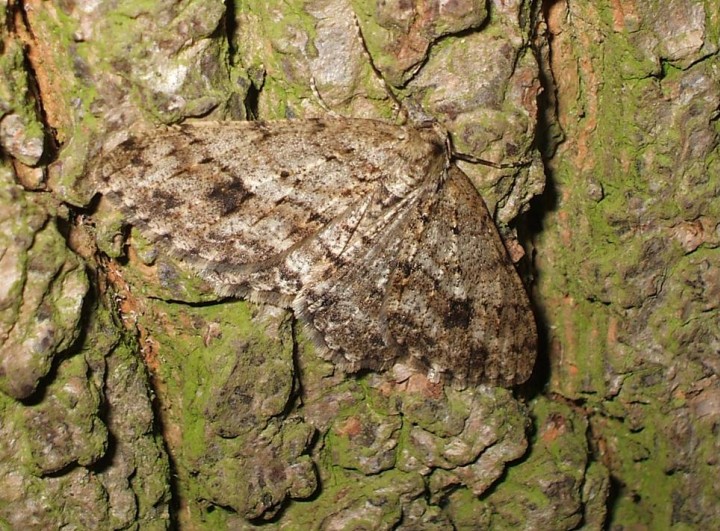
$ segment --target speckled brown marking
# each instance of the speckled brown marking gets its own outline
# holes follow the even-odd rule
[[[402,127],[369,120],[316,119],[272,122],[192,123],[129,138],[95,165],[98,185],[149,238],[192,265],[222,295],[246,296],[291,307],[308,325],[324,357],[350,373],[363,369],[384,370],[400,360],[433,373],[449,373],[459,380],[511,386],[526,381],[533,367],[537,342],[535,323],[526,292],[505,251],[483,201],[466,175],[449,163],[446,139],[431,127]]]

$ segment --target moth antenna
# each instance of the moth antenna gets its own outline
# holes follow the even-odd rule
[[[317,84],[314,76],[312,76],[310,80],[310,87],[312,92],[321,108],[327,113],[334,118],[343,118],[340,114],[330,108],[326,103],[322,97],[317,87]]]
[[[393,103],[394,109],[394,113],[393,120],[400,125],[405,124],[408,120],[407,112],[402,104],[375,64],[369,51],[357,16],[353,10],[353,20],[357,33],[357,37],[363,53],[375,76],[383,86],[386,93]],[[330,108],[324,100],[318,89],[314,75],[310,80],[310,87],[312,92],[321,108],[327,113],[334,118],[344,118],[343,116]],[[401,113],[403,114],[402,118],[398,119]]]
[[[505,169],[522,168],[530,166],[533,162],[530,160],[522,160],[514,162],[504,163],[500,163],[476,157],[471,155],[458,153],[453,153],[454,158],[467,162],[482,165],[499,169]]]
[[[408,120],[407,111],[395,94],[390,85],[383,76],[381,71],[376,65],[369,51],[357,14],[352,9],[353,15],[353,19],[357,32],[357,36],[361,45],[364,54],[375,76],[382,84],[388,96],[393,102],[395,109],[393,120],[399,124],[405,124]],[[400,116],[402,112],[402,117]]]

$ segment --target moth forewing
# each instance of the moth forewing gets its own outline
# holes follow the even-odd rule
[[[333,118],[266,122],[229,122],[195,123],[132,135],[98,160],[94,174],[99,189],[148,237],[194,268],[222,295],[240,296],[290,307],[309,325],[325,356],[346,371],[389,369],[396,362],[410,362],[429,371],[451,374],[462,380],[512,386],[527,378],[534,362],[537,337],[528,299],[483,202],[467,177],[450,162],[449,139],[438,127],[398,126],[371,120]]]

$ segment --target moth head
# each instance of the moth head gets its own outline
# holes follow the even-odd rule
[[[416,125],[417,129],[429,145],[432,152],[430,156],[434,160],[442,163],[442,168],[438,168],[442,173],[442,181],[446,180],[451,163],[453,151],[453,146],[451,137],[445,126],[434,120],[429,120]]]

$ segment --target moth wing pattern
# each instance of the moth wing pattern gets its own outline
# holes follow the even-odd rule
[[[433,128],[404,127],[363,119],[313,119],[270,122],[215,122],[195,123],[133,134],[99,159],[93,176],[99,188],[141,232],[198,271],[220,293],[293,308],[325,350],[322,355],[349,372],[365,369],[382,370],[401,360],[468,381],[512,385],[525,381],[533,366],[537,335],[527,295],[498,235],[483,200],[463,172],[448,163],[446,142]]]
[[[355,271],[364,268],[368,251],[378,238],[398,236],[393,229],[419,195],[419,189],[411,190],[405,197],[398,197],[390,193],[385,187],[378,184],[370,190],[367,196],[350,205],[344,212],[324,226],[315,234],[304,239],[277,259],[261,265],[253,271],[243,273],[242,277],[229,272],[225,275],[233,277],[233,286],[246,284],[252,288],[251,294],[261,292],[263,300],[278,300],[267,294],[279,288],[292,295],[292,300],[286,299],[286,306],[292,306],[300,316],[305,315],[304,295],[310,287],[333,280],[346,268]],[[318,344],[325,345],[326,341],[315,335]]]
[[[285,258],[321,233],[328,235],[328,226],[335,226],[335,246],[332,233],[315,253],[339,254],[345,248],[338,239],[353,233],[352,224],[361,219],[362,203],[380,189],[401,196],[417,189],[416,179],[439,173],[433,166],[441,165],[442,142],[434,138],[434,133],[367,120],[317,119],[268,122],[202,122],[143,132],[130,136],[101,158],[93,176],[99,188],[150,240],[163,243],[173,254],[198,271],[223,295],[250,296],[261,301],[292,298],[310,273],[307,264]],[[397,158],[397,149],[403,149],[406,158]],[[316,258],[313,270],[325,263]],[[287,270],[295,264],[301,271]]]
[[[357,250],[353,260],[344,260],[323,277],[317,276],[300,292],[293,305],[295,312],[308,323],[310,332],[326,350],[320,354],[346,371],[353,372],[363,369],[385,370],[398,358],[399,352],[397,345],[388,334],[388,324],[383,313],[386,302],[388,281],[397,265],[397,257],[412,236],[406,231],[420,202],[433,197],[427,193],[429,188],[436,188],[435,183],[430,181],[390,209],[386,205],[382,216],[374,217],[374,224],[362,232],[362,246]]]
[[[430,369],[452,374],[462,380],[510,386],[524,382],[529,377],[534,365],[537,343],[536,326],[527,293],[508,255],[482,198],[464,173],[452,166],[436,202],[425,204],[426,211],[417,212],[414,225],[419,237],[405,245],[388,285],[384,315],[391,336],[413,358]]]
[[[386,231],[370,244],[357,264],[348,264],[338,269],[333,277],[309,284],[297,310],[322,337],[328,347],[327,358],[349,371],[386,369],[395,361],[402,360],[425,370],[452,376],[462,381],[510,386],[526,381],[533,367],[537,340],[536,327],[526,292],[506,252],[483,201],[465,174],[452,166],[447,181],[437,190],[429,183]]]

